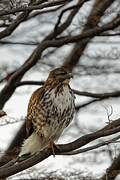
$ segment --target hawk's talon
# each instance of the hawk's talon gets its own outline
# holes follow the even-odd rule
[[[55,156],[55,149],[58,149],[59,151],[59,147],[55,144],[53,140],[48,141],[50,142],[49,145],[50,149],[52,150],[53,156],[54,158]]]

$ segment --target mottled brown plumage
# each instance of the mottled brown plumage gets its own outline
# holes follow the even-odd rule
[[[35,91],[32,95],[29,102],[27,115],[26,122],[26,126],[27,138],[23,144],[22,149],[20,155],[26,154],[28,153],[33,154],[40,151],[41,150],[50,145],[59,138],[62,132],[69,124],[73,118],[74,111],[75,107],[74,102],[74,95],[69,85],[69,80],[70,82],[71,75],[66,69],[62,67],[63,68],[57,68],[50,72],[48,78],[43,86]]]

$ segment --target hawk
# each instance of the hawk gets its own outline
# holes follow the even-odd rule
[[[57,141],[63,131],[70,123],[72,121],[75,109],[75,105],[74,101],[75,97],[73,92],[69,85],[70,79],[72,77],[71,73],[69,73],[67,69],[63,67],[59,68],[57,68],[51,71],[46,81],[43,86],[35,91],[32,95],[29,102],[26,120],[26,128],[27,138],[24,142],[21,148],[20,156],[22,156],[26,154],[32,155],[35,153],[39,152],[45,148],[48,147],[52,148],[54,155],[54,147],[55,143],[53,142]]]

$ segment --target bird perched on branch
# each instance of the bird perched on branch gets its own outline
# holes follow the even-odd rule
[[[70,79],[72,77],[71,73],[69,73],[67,69],[63,67],[59,68],[57,68],[51,71],[44,85],[33,93],[31,97],[28,105],[28,109],[26,121],[26,126],[27,138],[24,142],[21,149],[19,156],[23,156],[27,154],[31,155],[35,153],[39,152],[45,148],[48,147],[52,148],[53,155],[54,153],[55,143],[58,139],[63,131],[70,123],[72,121],[75,109],[74,99],[74,95],[72,90],[69,85]]]

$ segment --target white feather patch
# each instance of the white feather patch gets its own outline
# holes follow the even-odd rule
[[[41,145],[40,138],[36,133],[32,133],[30,137],[27,138],[24,142],[22,146],[21,151],[19,155],[20,156],[21,156],[28,153],[33,154],[38,153],[36,152],[40,152],[40,149],[41,151],[44,147],[45,146]]]

